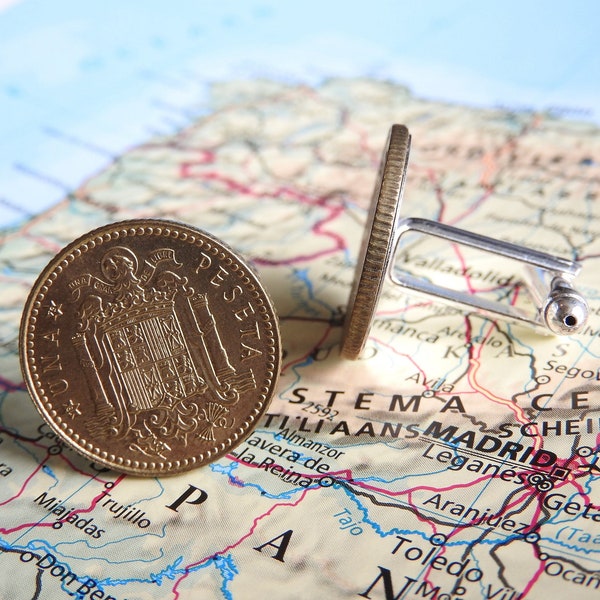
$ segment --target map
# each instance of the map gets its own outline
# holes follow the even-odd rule
[[[412,600],[536,600],[556,597],[597,598],[600,582],[600,282],[597,272],[600,253],[600,132],[593,120],[573,114],[429,99],[400,83],[366,73],[299,82],[273,77],[227,77],[207,83],[199,110],[178,113],[169,126],[123,135],[133,143],[116,153],[51,128],[50,138],[92,153],[97,159],[73,161],[73,188],[43,173],[42,144],[28,163],[16,161],[21,180],[13,176],[3,192],[2,295],[0,302],[0,598],[15,600],[76,598],[90,600],[305,598]],[[108,222],[145,217],[182,221],[219,237],[253,263],[279,314],[283,351],[282,369],[276,395],[254,432],[226,456],[204,467],[169,477],[141,478],[116,473],[86,460],[63,444],[38,415],[24,385],[17,352],[21,311],[33,281],[51,258],[72,239]],[[423,297],[410,296],[386,283],[364,353],[357,362],[340,358],[342,326],[379,161],[391,123],[405,123],[413,136],[402,215],[428,218],[582,262],[576,285],[589,302],[589,322],[578,335],[557,338],[522,326],[463,313]],[[412,237],[397,251],[395,267],[503,302],[531,307],[518,265],[450,245]],[[269,15],[265,6],[251,13],[257,22]],[[5,90],[7,99],[27,95],[15,87]],[[42,200],[28,208],[24,190]]]
[[[223,83],[213,89],[214,111],[173,136],[154,138],[124,154],[55,207],[5,238],[1,258],[11,274],[4,284],[3,336],[8,341],[3,358],[2,444],[3,570],[20,574],[2,581],[4,597],[33,597],[37,588],[49,597],[131,598],[242,597],[250,585],[258,598],[285,588],[287,597],[442,598],[540,598],[547,590],[593,598],[599,586],[600,502],[597,310],[594,259],[600,251],[595,196],[598,192],[598,130],[534,116],[465,109],[419,101],[398,86],[364,80],[333,80],[316,89],[264,83]],[[89,464],[61,444],[37,416],[21,382],[16,351],[18,318],[32,277],[71,238],[103,223],[140,216],[167,217],[200,226],[223,238],[252,260],[279,310],[285,355],[278,393],[255,432],[226,457],[208,467],[170,478],[146,480],[122,476]],[[456,312],[427,300],[405,297],[387,288],[362,361],[343,361],[339,356],[341,325],[378,159],[391,121],[408,123],[414,140],[404,209],[583,261],[579,286],[589,298],[592,316],[582,334],[564,339]],[[398,254],[398,265],[434,271],[452,263],[452,253],[427,254],[418,241]],[[498,287],[502,272],[489,257],[466,276],[475,290]]]

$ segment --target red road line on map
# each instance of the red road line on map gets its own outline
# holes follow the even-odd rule
[[[283,366],[281,370],[281,374],[284,374],[287,369],[297,364],[299,364],[307,360],[309,356],[313,353],[316,348],[320,347],[328,337],[332,330],[332,326],[329,325],[321,337],[311,349],[302,356],[290,362]]]
[[[174,600],[179,599],[179,593],[177,589],[181,582],[189,576],[192,568],[199,566],[204,563],[235,548],[252,535],[261,520],[269,516],[278,508],[282,506],[296,507],[305,497],[310,490],[306,489],[301,494],[297,501],[291,502],[278,503],[274,505],[267,511],[254,519],[248,532],[236,541],[222,549],[196,562],[188,564],[185,568],[185,573],[176,582],[172,589],[174,596]]]
[[[562,483],[558,484],[556,489],[559,489],[567,485],[572,485],[577,491],[579,495],[587,501],[585,502],[591,503],[592,501],[590,495],[586,493],[584,488],[577,480],[575,476],[570,476],[569,479],[565,479]],[[574,461],[571,465],[576,468],[583,467],[585,459],[580,457],[579,459]],[[559,459],[557,462],[558,466],[561,466],[567,468],[572,468],[564,466],[569,463],[570,459]]]
[[[318,479],[324,476],[330,477],[343,475],[345,481],[354,482],[351,469],[341,469],[343,470],[317,474],[309,473],[297,473],[306,479]],[[226,454],[228,459],[240,465],[253,469],[261,468],[258,464],[250,463],[240,460],[232,454]]]
[[[46,456],[30,474],[26,479],[16,495],[0,503],[0,506],[3,506],[18,499],[24,492],[31,481],[45,465],[51,456],[56,456],[67,463],[73,471],[81,475],[89,476],[90,474],[83,471],[75,467],[71,461],[63,455],[53,455],[47,452]],[[0,532],[6,534],[13,533],[24,528],[52,526],[52,523],[26,523],[11,529],[0,529]],[[84,509],[73,511],[69,514],[87,513],[94,509],[99,499],[105,495],[101,493],[93,500],[92,504],[88,509]],[[22,440],[25,442],[30,443],[39,448],[48,448],[43,445],[38,443],[34,440]],[[111,490],[123,480],[125,475],[120,475],[113,483]],[[108,482],[101,479],[94,475],[91,479],[104,484]]]
[[[590,259],[594,259],[600,257],[600,253],[594,253],[592,254],[580,255],[576,257],[577,262],[582,262]]]
[[[55,457],[67,463],[67,464],[75,473],[89,477],[91,474],[76,467],[72,461],[63,453],[52,454],[48,453],[49,446],[39,443],[39,440],[45,437],[41,434],[39,438],[33,439],[28,439],[15,434],[8,430],[0,428],[0,433],[11,437],[22,442],[23,443],[32,445],[35,447],[45,450],[47,454],[41,464],[47,462],[50,457]],[[92,477],[102,483],[106,483],[108,482],[96,476]]]
[[[475,295],[476,291],[471,282],[471,277],[467,273],[468,268],[466,262],[465,258],[460,250],[459,244],[453,243],[451,245],[454,252],[457,257],[460,264],[463,276],[468,290],[470,294]]]
[[[464,219],[469,216],[473,213],[480,208],[481,204],[483,204],[491,195],[493,190],[488,189],[465,211],[459,215],[452,221],[448,224],[454,225],[461,222]]]
[[[1,241],[0,246],[4,245],[9,241],[14,238],[23,236],[38,243],[44,247],[51,250],[54,255],[62,248],[50,240],[29,234],[29,230],[38,222],[47,220],[49,216],[63,209],[69,202],[68,198],[60,201],[40,214],[33,217],[27,221],[20,227],[3,237]]]
[[[484,338],[483,343],[479,345],[476,351],[472,343],[469,347],[469,368],[467,371],[467,379],[471,387],[493,402],[504,406],[510,409],[518,423],[524,424],[528,421],[522,408],[518,406],[509,399],[503,398],[494,394],[489,390],[482,386],[477,380],[477,373],[481,365],[480,361],[481,353],[485,345],[485,342],[492,332],[494,327],[491,323]],[[466,273],[466,263],[464,257],[455,243],[453,245],[454,251],[458,258],[462,267],[463,273]],[[471,294],[476,293],[476,288],[473,287],[470,276],[466,275],[464,278],[468,289]],[[542,445],[541,436],[535,436],[533,443],[536,451],[540,449]],[[471,342],[472,335],[470,322],[467,317],[466,322],[468,329],[466,337],[467,342]],[[516,300],[516,294],[512,300],[513,305]]]
[[[200,174],[202,175],[197,178],[208,181],[215,181],[223,184],[231,191],[240,193],[244,195],[249,195],[253,197],[259,197],[260,195],[252,190],[252,188],[244,184],[239,183],[234,179],[221,174],[215,171],[210,171]]]
[[[70,518],[71,515],[76,514],[86,514],[92,512],[95,508],[98,502],[107,495],[108,495],[106,491],[103,491],[93,498],[91,503],[88,508],[77,509],[70,512],[65,519],[59,519],[58,522],[65,522],[66,518]],[[126,478],[126,475],[122,474],[116,478],[112,485],[109,489],[112,491],[117,486]],[[95,477],[91,479],[99,482],[106,484],[106,482]]]
[[[376,486],[370,485],[365,482],[354,480],[351,469],[318,474],[301,473],[303,477],[314,479],[325,477],[335,478],[346,481],[357,487],[390,497],[407,496],[406,502],[413,509],[417,519],[425,523],[430,523],[417,507],[412,498],[412,494],[425,490],[437,492],[454,491],[496,479],[493,475],[483,477],[468,483],[454,484],[446,487],[418,486],[408,490],[394,491]],[[530,498],[531,494],[536,492],[535,486],[525,484],[520,494],[508,504],[492,515],[487,516],[500,516],[516,508]],[[535,527],[543,510],[539,501],[534,510],[534,515],[531,521],[531,528]],[[253,469],[259,469],[258,465],[238,460],[234,455],[227,455],[232,461]],[[237,487],[243,487],[243,482],[238,478],[230,475],[230,483]],[[467,526],[475,526],[481,524],[482,518],[478,521],[474,519]],[[464,528],[456,527],[454,533],[458,534]]]
[[[402,490],[395,491],[380,487],[371,485],[365,482],[359,480],[355,480],[351,469],[345,469],[338,471],[334,471],[320,474],[304,473],[297,472],[300,475],[308,479],[317,479],[325,476],[330,477],[335,477],[344,481],[350,482],[357,487],[389,496],[396,497],[405,495],[409,498],[408,502],[414,509],[415,505],[411,497],[413,493],[424,491],[431,491],[442,492],[472,487],[486,481],[495,479],[494,475],[484,476],[469,482],[456,484],[443,487],[428,486],[424,485]],[[248,463],[237,459],[234,455],[228,454],[227,458],[232,461],[249,468],[254,469],[260,468],[258,464]],[[531,488],[536,487],[524,484],[524,493],[529,497]],[[509,508],[514,504],[510,503]],[[234,484],[239,487],[238,483]]]
[[[370,130],[358,126],[358,124],[350,124],[349,116],[349,112],[347,109],[342,111],[342,118],[344,126],[348,127],[348,129],[355,131],[359,137],[359,147],[364,155],[370,156],[370,161],[373,167],[377,169],[379,164],[381,149],[375,149],[370,142]]]
[[[345,206],[341,204],[334,206],[328,204],[329,197],[325,196],[314,198],[287,186],[283,186],[272,190],[266,190],[262,192],[255,191],[251,186],[244,184],[231,177],[226,176],[216,171],[206,171],[196,174],[191,173],[188,163],[183,163],[180,171],[181,177],[192,178],[209,181],[214,181],[224,184],[230,191],[256,198],[274,198],[281,199],[287,195],[303,204],[326,209],[329,214],[315,223],[311,228],[312,233],[333,240],[334,244],[333,248],[327,249],[304,255],[298,255],[288,259],[275,260],[257,257],[253,260],[257,264],[272,266],[288,265],[318,258],[346,248],[345,238],[334,232],[325,230],[324,226],[330,222],[336,220],[345,210]]]
[[[23,529],[28,529],[40,527],[53,527],[56,522],[61,523],[65,522],[64,518],[53,522],[42,523],[40,522],[24,523],[13,528],[8,529],[0,528],[0,533],[8,534],[14,533]],[[102,492],[94,497],[89,507],[71,511],[65,518],[67,518],[74,514],[83,514],[91,512],[96,506],[99,500],[107,494]],[[0,504],[1,506],[15,500],[24,492],[25,488],[30,481],[39,471],[47,460],[48,455],[29,476],[16,496]],[[126,476],[121,474],[113,483],[111,490],[119,484]],[[91,479],[103,483],[107,483],[94,477]]]
[[[401,352],[395,349],[393,345],[389,344],[379,341],[380,345],[391,350],[395,354],[401,357],[408,359],[418,371],[425,380],[426,378],[426,374],[424,369],[420,367],[416,361],[409,355]]]
[[[436,488],[428,486],[420,486],[407,490],[395,492],[354,480],[350,469],[318,475],[308,474],[304,475],[309,478],[314,478],[326,476],[331,477],[344,475],[346,480],[358,487],[378,492],[384,495],[391,496],[407,495],[407,504],[413,509],[415,517],[422,522],[432,526],[432,530],[436,533],[436,524],[427,519],[419,510],[412,499],[412,493],[424,490],[437,491],[455,490],[472,486],[488,479],[493,480],[494,476],[484,477],[466,484],[457,484],[443,488]],[[484,518],[502,516],[516,509],[530,498],[532,493],[536,493],[535,486],[525,485],[520,493],[510,502]],[[187,569],[206,561],[235,547],[244,540],[248,538],[256,527],[258,521],[280,505],[275,505],[266,513],[254,520],[251,530],[237,542],[229,546],[223,550],[187,567]],[[542,511],[542,502],[537,498],[537,504],[533,510],[534,514],[530,522],[530,532],[536,528]],[[449,539],[466,528],[480,525],[485,519],[474,519],[461,527],[457,527],[446,537]],[[523,598],[527,595],[545,568],[541,564],[535,575],[531,577],[522,594]],[[231,460],[251,468],[259,468],[259,466],[238,461],[235,457],[228,455]],[[297,505],[303,500],[309,490],[305,489],[298,500],[293,503],[285,503],[285,505]],[[189,575],[188,571],[177,583],[173,589],[176,598],[180,598],[176,588],[180,581]],[[565,482],[556,489],[571,484],[581,489],[575,481]],[[239,487],[244,484],[237,478],[230,478],[236,480],[231,483]],[[423,576],[428,577],[432,567],[430,566]],[[446,550],[442,549],[442,553]]]
[[[57,254],[62,248],[61,244],[57,244],[52,241],[42,237],[38,236],[34,236],[24,232],[24,237],[31,240],[53,254]]]
[[[466,483],[454,484],[442,487],[422,485],[396,492],[374,487],[367,485],[362,482],[355,482],[355,484],[366,489],[370,489],[374,491],[378,491],[393,496],[398,496],[407,495],[409,498],[413,493],[421,491],[431,491],[442,492],[472,487],[486,481],[494,479],[494,475],[486,475]],[[411,499],[410,503],[414,506]]]
[[[49,456],[49,454],[30,474],[25,480],[22,485],[17,494],[11,498],[8,499],[2,502],[0,502],[0,506],[3,506],[19,498],[23,493],[25,489],[31,480],[42,468],[47,460]],[[0,531],[6,533],[5,530],[0,529]]]
[[[377,311],[377,316],[386,316],[400,314],[407,312],[414,309],[430,306],[435,303],[432,301],[423,301],[405,306],[398,309],[391,310],[385,311]]]
[[[469,363],[472,368],[469,369],[467,374],[468,380],[471,386],[490,400],[495,403],[503,405],[510,409],[514,414],[517,421],[522,424],[528,422],[523,409],[515,404],[509,399],[498,396],[477,382],[477,373],[481,365],[480,359],[483,343],[477,351],[469,359]],[[490,335],[489,330],[484,339],[485,340]]]
[[[494,327],[491,323],[484,338],[484,342],[475,351],[472,344],[470,350],[469,365],[470,367],[467,372],[467,379],[472,387],[494,403],[502,405],[509,409],[515,415],[515,420],[523,425],[529,421],[523,409],[509,399],[498,396],[478,383],[477,378],[477,374],[481,366],[480,357],[486,341],[493,331]],[[538,435],[533,437],[533,446],[536,451],[540,450],[543,444],[542,437]],[[539,433],[537,426],[532,426],[535,432]]]
[[[0,389],[1,389],[7,392],[21,391],[25,391],[26,389],[25,383],[22,381],[18,384],[11,381],[5,378],[0,376]]]
[[[529,494],[526,490],[524,494],[519,500],[502,507],[502,509],[497,512],[487,516],[485,518],[501,516],[505,515],[511,510],[529,498]],[[446,540],[450,539],[454,536],[459,534],[462,530],[468,527],[476,527],[486,520],[482,518],[481,520],[473,519],[469,522],[465,524],[465,527],[456,527],[446,536]],[[428,521],[427,517],[421,517],[417,510],[417,519],[432,526],[431,528],[434,536],[437,532],[436,523]],[[424,573],[424,578],[427,578],[433,569],[431,563]],[[447,550],[446,546],[441,546],[438,556],[444,554]],[[532,527],[535,527],[535,518],[532,523]],[[539,577],[539,571],[536,578]]]
[[[438,221],[443,222],[446,205],[443,195],[442,189],[438,181],[435,170],[429,167],[426,171],[428,178],[433,187],[436,199],[439,205],[439,208],[437,218]]]
[[[324,226],[330,222],[336,220],[345,210],[344,205],[332,206],[327,206],[325,197],[315,202],[309,202],[312,206],[317,206],[328,209],[329,215],[317,221],[311,228],[312,233],[324,237],[331,239],[334,243],[332,248],[330,248],[303,255],[297,255],[292,258],[287,259],[275,260],[258,257],[253,260],[257,264],[272,266],[284,266],[316,259],[328,255],[346,248],[346,243],[343,237],[331,231],[324,230]]]
[[[210,150],[199,150],[199,158],[194,161],[186,161],[181,163],[180,172],[180,176],[183,178],[193,178],[194,176],[192,170],[195,166],[211,164],[215,162],[216,156],[215,152]]]
[[[66,463],[73,471],[83,476],[90,477],[91,473],[82,470],[75,466],[73,462],[64,454],[62,452],[56,455],[59,459]],[[107,481],[100,479],[96,476],[91,477],[103,483],[107,483]]]
[[[544,570],[545,566],[541,563],[545,562],[540,559],[540,563],[535,574],[529,578],[528,582],[523,589],[519,597],[520,598],[525,598],[537,582]]]
[[[427,177],[433,187],[435,195],[439,208],[437,216],[437,220],[440,222],[444,222],[444,214],[446,210],[446,201],[444,198],[444,192],[439,182],[434,169],[427,169]],[[485,178],[482,177],[480,184],[484,187],[484,191],[478,199],[461,214],[447,223],[450,225],[455,225],[460,222],[465,218],[475,212],[491,195],[493,190],[491,186],[485,183]]]
[[[523,425],[528,421],[523,409],[514,403],[509,399],[503,398],[494,394],[489,390],[479,384],[477,380],[477,372],[481,366],[478,360],[473,357],[469,359],[470,368],[468,369],[467,376],[469,383],[474,389],[485,396],[488,400],[506,407],[515,415],[515,420]],[[541,436],[535,434],[532,441],[533,446],[536,451],[540,450],[543,444]],[[531,428],[538,432],[537,426],[531,424]]]
[[[0,283],[16,284],[22,287],[28,293],[31,288],[30,283],[24,281],[20,278],[16,276],[12,275],[0,275]]]
[[[0,528],[0,533],[8,535],[9,534],[15,533],[23,529],[28,529],[40,527],[53,527],[54,523],[47,522],[49,523],[33,522],[35,523],[24,523],[18,526],[8,529]]]

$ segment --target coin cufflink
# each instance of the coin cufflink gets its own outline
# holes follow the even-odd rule
[[[95,230],[75,240],[50,261],[35,283],[26,302],[20,328],[20,357],[24,378],[37,410],[59,438],[93,462],[131,474],[153,476],[171,474],[203,465],[227,453],[253,430],[273,396],[280,369],[281,351],[278,321],[271,301],[252,269],[230,248],[207,233],[185,225],[157,220],[134,220],[112,224]]]
[[[473,312],[494,318],[499,317],[533,326],[558,335],[567,335],[579,331],[586,323],[588,311],[586,301],[573,287],[571,282],[580,270],[580,264],[572,261],[426,219],[416,218],[400,218],[399,214],[408,164],[411,138],[407,128],[402,125],[393,125],[390,130],[382,158],[356,268],[355,276],[346,312],[341,352],[344,357],[351,359],[358,358],[367,340],[382,288],[386,279],[400,288],[452,304],[468,312]],[[409,232],[416,232],[511,259],[525,266],[528,279],[527,288],[537,308],[533,314],[516,307],[434,284],[394,268],[394,259],[402,237]]]
[[[59,438],[95,463],[128,473],[149,476],[170,474],[201,466],[225,454],[251,433],[273,396],[280,368],[281,346],[277,317],[270,299],[251,268],[225,244],[201,230],[166,220],[130,220],[101,227],[75,240],[50,261],[33,286],[24,309],[19,336],[22,372],[35,406]],[[373,195],[346,315],[341,353],[346,358],[357,359],[364,347],[386,278],[400,288],[452,303],[466,310],[536,326],[556,334],[572,334],[583,327],[587,318],[587,304],[571,283],[581,268],[578,263],[425,219],[399,217],[410,147],[410,136],[406,127],[395,124],[390,130]],[[404,233],[415,232],[509,258],[526,265],[530,279],[528,288],[536,306],[535,315],[518,308],[434,284],[394,269],[394,258]]]

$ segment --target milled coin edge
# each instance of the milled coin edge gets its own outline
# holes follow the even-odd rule
[[[401,202],[410,148],[410,135],[405,125],[393,125],[389,132],[373,194],[364,235],[356,265],[354,280],[347,307],[342,340],[341,354],[344,358],[357,359],[360,355],[366,342],[393,250],[394,230]]]

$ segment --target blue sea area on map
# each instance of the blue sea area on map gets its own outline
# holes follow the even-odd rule
[[[21,0],[0,11],[0,177],[0,225],[13,224],[50,206],[129,147],[160,133],[171,133],[210,109],[205,92],[210,82],[239,78],[268,78],[280,81],[317,83],[331,76],[365,76],[392,80],[406,85],[418,96],[478,106],[498,106],[521,110],[548,110],[562,116],[600,121],[600,60],[596,39],[600,6],[586,1],[563,2],[517,1],[494,3],[432,1],[423,3],[376,0],[369,3],[309,0],[301,3],[267,0],[240,3],[229,0],[218,2],[77,3],[67,0],[52,2]]]

